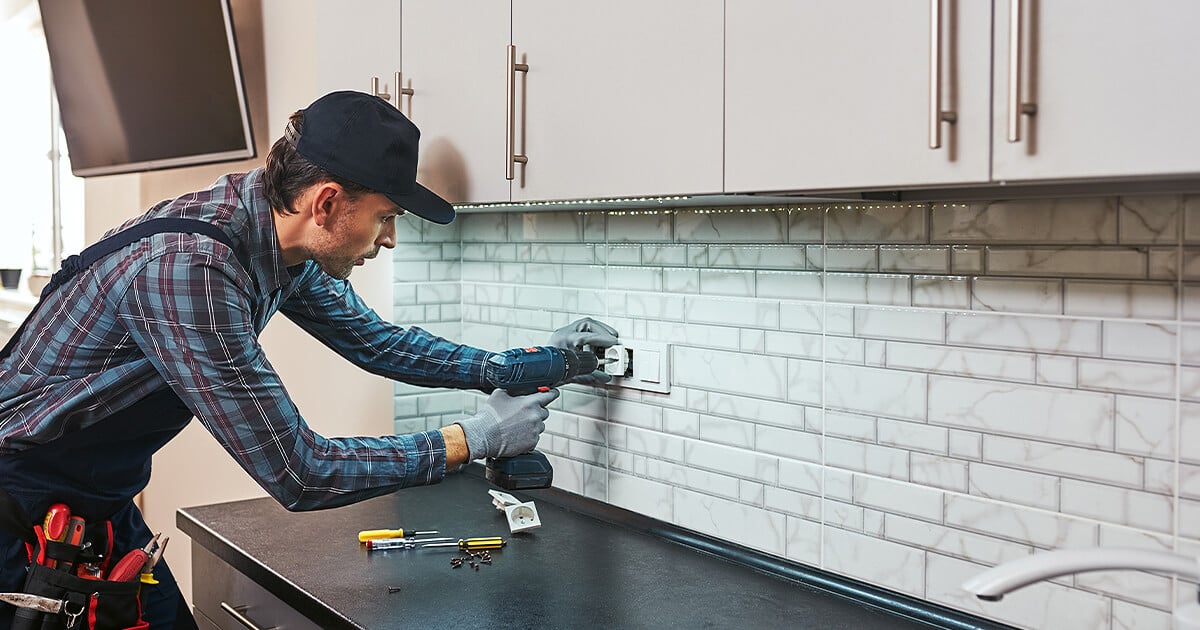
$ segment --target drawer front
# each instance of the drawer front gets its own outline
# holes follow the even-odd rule
[[[286,628],[290,630],[321,630],[318,626],[233,567],[198,545],[192,544],[193,602],[198,613],[197,620],[205,628],[200,618],[220,630],[266,630],[270,628]]]

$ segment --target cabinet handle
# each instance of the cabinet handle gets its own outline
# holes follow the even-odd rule
[[[955,124],[957,119],[956,112],[948,110],[941,110],[942,93],[941,50],[942,46],[941,29],[941,0],[930,0],[930,85],[929,126],[929,149],[937,149],[942,146],[941,133],[941,123],[945,122]]]
[[[222,601],[219,607],[240,624],[249,630],[275,630],[274,626],[267,628],[262,628],[254,623],[244,615],[249,606],[240,606],[234,607],[223,601]]]
[[[395,89],[398,95],[396,105],[397,109],[400,109],[399,96],[406,96],[408,105],[407,110],[407,115],[411,120],[412,114],[412,100],[414,93],[412,86],[412,80],[410,79],[405,87],[400,87],[403,83],[403,73],[398,71],[394,73]]]
[[[526,164],[528,160],[527,156],[523,154],[518,155],[515,150],[515,110],[516,72],[528,72],[529,68],[528,64],[522,63],[517,63],[517,50],[515,45],[507,45],[508,64],[507,81],[506,151],[507,155],[506,180],[515,180],[515,163]]]
[[[1022,0],[1010,0],[1009,47],[1008,100],[1008,142],[1020,142],[1020,120],[1022,115],[1032,116],[1036,114],[1037,108],[1036,104],[1028,102],[1022,102],[1020,94],[1022,59],[1021,40],[1022,18]]]
[[[383,91],[380,92],[379,77],[372,77],[370,93],[386,101],[391,101],[391,94],[387,92],[387,87],[385,83]]]

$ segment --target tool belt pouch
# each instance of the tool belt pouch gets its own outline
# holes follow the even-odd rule
[[[141,618],[140,603],[138,599],[140,581],[116,582],[80,578],[69,573],[33,563],[30,568],[24,589],[26,593],[65,601],[63,610],[56,614],[40,613],[43,617],[42,630],[120,630],[150,628]]]

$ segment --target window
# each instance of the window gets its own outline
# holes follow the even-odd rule
[[[0,2],[0,79],[0,84],[5,86],[5,97],[0,103],[0,176],[5,185],[4,199],[0,204],[0,269],[21,269],[22,280],[32,274],[54,272],[63,257],[81,250],[83,245],[83,180],[72,176],[54,95],[46,44],[42,33],[37,2]]]

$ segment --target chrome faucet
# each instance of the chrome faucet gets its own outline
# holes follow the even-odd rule
[[[1069,549],[1041,552],[996,566],[967,580],[962,587],[984,601],[999,601],[1006,594],[1033,583],[1076,573],[1106,570],[1141,570],[1172,574],[1193,579],[1200,579],[1200,559],[1171,552],[1129,548],[1099,548]],[[1193,601],[1175,608],[1175,630],[1200,630],[1200,603]]]

